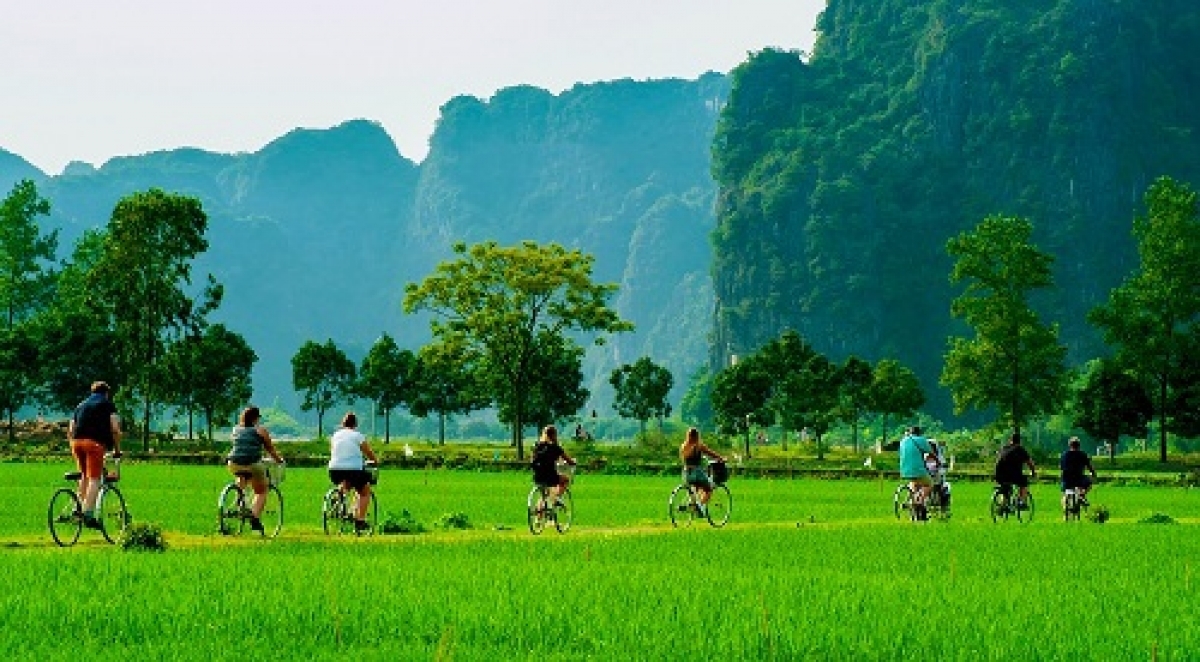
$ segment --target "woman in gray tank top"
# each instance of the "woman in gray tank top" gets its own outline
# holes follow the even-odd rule
[[[277,451],[267,429],[260,424],[261,413],[258,407],[250,406],[241,412],[238,425],[233,428],[232,437],[233,443],[227,458],[227,467],[231,474],[250,473],[249,481],[255,495],[252,504],[250,525],[253,530],[262,532],[264,528],[259,518],[266,502],[266,494],[269,486],[262,460],[264,451],[280,464],[284,464],[284,460]],[[237,475],[239,487],[245,488],[246,478]]]

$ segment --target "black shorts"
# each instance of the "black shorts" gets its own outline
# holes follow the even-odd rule
[[[370,475],[367,471],[363,470],[329,469],[329,476],[332,483],[339,485],[346,483],[353,489],[360,491],[370,483]]]
[[[1028,477],[1022,473],[1003,476],[995,475],[995,481],[1000,484],[1005,485],[1011,485],[1019,487],[1028,487],[1029,483]]]
[[[552,473],[540,474],[534,473],[533,480],[535,484],[541,487],[556,487],[560,485],[561,477],[558,473]]]
[[[1064,491],[1068,489],[1087,489],[1091,487],[1093,481],[1087,476],[1080,476],[1075,478],[1063,479],[1061,482],[1061,489]]]

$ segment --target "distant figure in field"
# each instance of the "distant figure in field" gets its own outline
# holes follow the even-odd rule
[[[330,438],[331,457],[327,467],[330,479],[343,493],[353,490],[359,495],[354,515],[356,532],[369,531],[371,527],[365,520],[371,497],[371,477],[367,469],[366,460],[378,464],[378,459],[363,434],[357,430],[358,420],[355,412],[347,412],[343,418],[340,427]]]
[[[1061,481],[1061,489],[1064,494],[1062,507],[1066,507],[1065,492],[1069,489],[1075,489],[1083,504],[1087,504],[1086,497],[1092,486],[1096,474],[1088,454],[1081,449],[1081,443],[1078,437],[1071,437],[1068,441],[1068,450],[1064,451],[1060,459]],[[1085,470],[1091,473],[1091,478],[1084,474]]]
[[[1023,468],[1028,465],[1030,472],[1030,477],[1036,477],[1036,467],[1030,455],[1022,445],[1019,432],[1012,432],[1008,444],[1001,448],[995,467],[994,479],[1003,488],[1015,485],[1019,487],[1018,508],[1023,508],[1027,502],[1029,478],[1024,475]]]
[[[552,488],[552,495],[557,506],[561,501],[561,496],[570,483],[570,477],[558,473],[557,464],[560,459],[570,465],[576,465],[575,460],[568,455],[559,443],[557,427],[549,425],[543,429],[540,439],[533,449],[530,465],[533,475],[533,481],[541,487]]]
[[[227,467],[230,473],[235,475],[240,488],[245,489],[246,479],[237,473],[250,473],[249,481],[255,495],[252,503],[250,525],[253,530],[263,533],[264,529],[260,517],[266,502],[266,496],[269,486],[264,466],[262,462],[264,451],[280,464],[284,464],[284,460],[277,451],[267,429],[261,425],[261,410],[255,406],[249,406],[242,411],[239,417],[239,424],[233,428],[232,435],[233,444],[227,458]]]
[[[902,480],[908,481],[911,489],[916,496],[914,503],[914,511],[918,520],[926,520],[928,516],[925,504],[933,485],[933,480],[926,466],[926,458],[932,456],[934,452],[928,441],[922,435],[922,429],[918,426],[913,426],[906,433],[899,444],[899,466]]]
[[[93,515],[99,493],[105,453],[110,451],[119,458],[122,433],[116,409],[110,398],[111,389],[106,382],[98,381],[91,384],[89,396],[77,406],[69,423],[67,434],[80,476],[78,495],[82,503],[84,524],[90,528],[99,528],[100,524]]]
[[[705,445],[701,440],[699,429],[693,427],[688,430],[679,451],[680,458],[683,464],[683,480],[698,489],[702,513],[704,512],[711,497],[715,484],[702,465],[703,456],[708,456],[713,462],[726,462],[722,456]]]

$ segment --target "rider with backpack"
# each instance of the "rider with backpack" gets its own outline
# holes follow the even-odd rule
[[[534,482],[541,487],[552,488],[552,494],[555,499],[555,505],[561,504],[561,496],[568,486],[570,481],[568,476],[560,474],[557,469],[557,464],[560,459],[570,465],[575,465],[576,461],[568,455],[558,442],[558,432],[556,426],[550,425],[544,428],[540,438],[533,450],[530,465],[533,475]]]

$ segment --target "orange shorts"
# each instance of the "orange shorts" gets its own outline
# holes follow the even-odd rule
[[[85,478],[101,478],[106,450],[104,446],[96,441],[88,439],[76,439],[71,442],[72,453],[75,458],[77,467]]]

